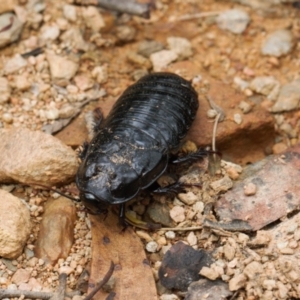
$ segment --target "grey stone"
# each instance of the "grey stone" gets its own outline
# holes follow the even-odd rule
[[[217,24],[220,29],[227,30],[235,34],[240,34],[245,30],[247,26],[250,21],[250,18],[248,14],[244,11],[240,9],[230,9],[219,14],[216,20]]]
[[[274,32],[269,34],[266,38],[265,41],[262,46],[261,50],[262,54],[267,55],[269,55],[279,57],[288,54],[291,50],[293,46],[293,38],[292,33],[288,30],[283,30],[285,29],[281,30],[278,30]]]

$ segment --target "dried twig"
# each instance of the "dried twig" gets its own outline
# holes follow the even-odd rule
[[[192,14],[189,14],[183,15],[177,18],[176,21],[183,21],[195,19],[210,17],[217,16],[220,14],[220,11],[210,11],[208,12],[204,12]]]
[[[232,300],[236,299],[240,290],[236,290],[238,291],[235,291],[231,298],[228,300]]]
[[[91,293],[88,294],[84,300],[91,300],[95,295],[108,281],[112,275],[114,270],[114,264],[111,260],[111,264],[110,267],[108,271],[104,277],[96,286],[91,292]]]
[[[98,0],[98,6],[109,10],[112,10],[124,13],[141,16],[145,18],[149,18],[150,16],[150,6],[149,4],[137,3],[132,1],[126,0],[128,1],[112,0]]]
[[[150,10],[151,4],[137,3],[131,0],[122,0],[124,1],[116,0],[74,0],[75,3],[81,5],[95,5],[105,9],[122,13],[127,13],[132,15],[136,15],[141,17],[148,18],[150,17]]]
[[[72,298],[72,297],[76,295],[80,295],[80,292],[65,293],[66,285],[66,280],[67,276],[65,273],[61,273],[59,277],[59,285],[57,291],[53,293],[51,292],[30,291],[24,290],[22,290],[0,289],[0,299],[9,298],[18,298],[22,296],[26,298],[33,299],[39,299],[46,300],[50,299],[57,300],[63,300],[65,296]]]
[[[203,229],[203,226],[196,226],[192,227],[181,227],[183,228],[175,227],[163,227],[159,229],[159,231],[163,230],[164,231],[195,231]]]
[[[67,279],[67,274],[63,273],[59,275],[59,285],[56,292],[53,295],[50,299],[51,300],[64,300],[65,296],[66,287]]]

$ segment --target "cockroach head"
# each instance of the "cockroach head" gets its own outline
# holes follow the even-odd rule
[[[100,209],[104,208],[111,204],[116,204],[123,203],[132,198],[137,194],[140,188],[140,178],[134,169],[124,162],[113,162],[105,155],[98,155],[96,159],[85,159],[78,170],[76,178],[76,183],[81,195],[81,199],[87,207],[92,205],[97,207]]]

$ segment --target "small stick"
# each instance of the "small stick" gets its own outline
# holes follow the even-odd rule
[[[110,267],[108,271],[104,277],[96,286],[84,299],[85,300],[91,300],[95,295],[108,281],[112,275],[114,270],[114,264],[111,260],[111,264]]]
[[[79,5],[94,5],[102,8],[105,9],[122,13],[127,13],[132,15],[136,15],[141,17],[148,18],[150,17],[150,12],[151,2],[150,4],[144,3],[136,3],[135,1],[129,0],[122,0],[124,1],[116,0],[74,0],[75,3]]]
[[[218,113],[215,119],[213,130],[212,141],[212,151],[216,151],[216,137],[217,127],[220,117],[221,119],[221,115],[222,114]]]
[[[183,21],[195,19],[204,18],[214,16],[216,16],[220,14],[220,11],[211,11],[207,12],[204,12],[192,14],[181,15],[183,16],[177,18],[176,21]]]
[[[37,56],[42,53],[43,53],[43,48],[41,47],[37,47],[39,48],[36,48],[28,52],[26,52],[20,55],[24,58],[27,58],[31,56]]]
[[[203,226],[195,226],[193,227],[187,227],[183,228],[173,227],[167,228],[169,227],[163,227],[157,230],[159,231],[163,230],[164,231],[194,231],[203,229]]]
[[[216,151],[216,135],[218,123],[223,121],[226,115],[225,114],[224,110],[213,101],[210,96],[207,95],[206,97],[212,109],[214,109],[217,113],[214,123],[212,138],[212,151]],[[214,153],[213,156],[214,161],[216,161],[216,156]]]
[[[47,299],[63,300],[65,296],[72,298],[72,297],[76,295],[80,295],[80,293],[78,292],[65,293],[66,287],[66,280],[67,276],[65,273],[61,273],[59,277],[59,286],[56,292],[52,293],[53,292],[46,292],[34,291],[22,290],[0,289],[0,299],[9,298],[18,298],[22,296],[26,298],[32,299],[36,299],[49,300]]]
[[[51,300],[64,300],[65,296],[66,287],[67,279],[67,274],[65,273],[63,273],[59,275],[59,285],[56,292],[53,295],[50,299]]]
[[[237,291],[235,291],[231,298],[228,300],[233,300],[237,298],[239,291],[238,289]]]
[[[98,6],[110,10],[114,10],[119,12],[131,14],[141,16],[145,18],[149,18],[150,14],[150,10],[149,9],[150,5],[148,4],[137,3],[132,1],[106,0],[98,0]]]

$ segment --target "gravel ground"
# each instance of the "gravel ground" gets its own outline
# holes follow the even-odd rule
[[[288,2],[275,4],[270,1],[193,1],[156,1],[156,8],[148,19],[100,10],[92,6],[74,5],[73,1],[56,1],[20,0],[13,4],[10,0],[8,11],[14,11],[12,16],[0,7],[0,92],[0,128],[7,129],[15,127],[54,133],[62,128],[82,111],[89,111],[96,106],[104,105],[117,98],[127,86],[150,71],[168,70],[180,62],[193,61],[200,65],[198,77],[189,78],[190,73],[180,74],[192,80],[198,91],[208,83],[201,80],[203,74],[223,82],[273,113],[276,139],[271,152],[278,153],[299,142],[299,107],[300,103],[299,78],[299,45],[300,30],[299,11],[296,5]],[[291,255],[287,249],[297,249],[299,240],[296,233],[280,248],[282,256],[271,261],[268,234],[259,232],[254,240],[252,235],[218,229],[202,229],[205,216],[216,221],[213,214],[204,210],[208,205],[229,189],[242,171],[243,167],[223,161],[221,169],[213,177],[203,173],[203,164],[190,169],[188,181],[201,178],[202,189],[192,188],[172,199],[157,197],[161,204],[169,202],[171,221],[175,227],[198,227],[202,230],[177,231],[172,230],[150,233],[138,229],[136,233],[143,240],[156,279],[162,256],[176,241],[182,240],[195,249],[215,250],[215,263],[201,274],[210,279],[220,278],[229,284],[229,288],[235,295],[235,299],[288,299],[300,297],[297,286],[299,274],[291,268],[286,270],[285,255]],[[91,239],[89,219],[80,204],[76,204],[77,218],[74,230],[75,241],[67,258],[61,259],[53,266],[46,266],[44,261],[35,257],[33,251],[44,209],[44,204],[49,197],[59,197],[54,192],[38,192],[30,187],[3,185],[3,188],[21,197],[29,206],[33,229],[23,254],[14,260],[0,258],[0,287],[52,291],[57,287],[59,274],[64,271],[69,275],[67,281],[68,289],[77,290],[76,284],[91,260]],[[131,209],[137,217],[145,210],[149,200],[139,200]],[[179,295],[167,298],[168,291],[158,283],[157,288],[161,299],[184,299]],[[256,194],[255,186],[245,186],[245,195]],[[75,135],[68,144],[75,148],[85,139],[78,141]],[[74,183],[65,188],[74,196]],[[256,273],[264,273],[263,279],[257,279]],[[234,122],[238,124],[243,121],[236,115]],[[246,111],[250,108],[244,103],[241,109]],[[83,112],[78,119],[85,119]]]

